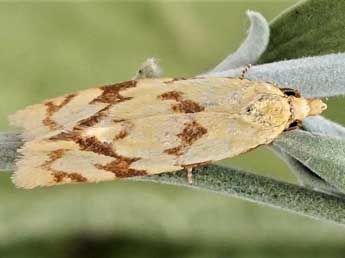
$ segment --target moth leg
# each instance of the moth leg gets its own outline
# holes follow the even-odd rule
[[[134,77],[132,78],[135,80],[149,78],[157,78],[161,77],[162,73],[162,70],[157,59],[153,58],[148,58],[145,62],[141,64]]]
[[[193,182],[192,177],[192,172],[193,168],[191,167],[187,168],[186,167],[187,173],[187,179],[189,184],[192,185]]]
[[[251,67],[253,65],[250,64],[246,64],[248,65],[245,65],[243,69],[239,78],[239,79],[243,80],[245,75]]]

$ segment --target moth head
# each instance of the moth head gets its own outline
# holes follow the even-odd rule
[[[290,102],[291,108],[293,112],[293,119],[296,120],[300,120],[302,121],[305,117],[310,116],[312,116],[320,114],[325,110],[327,109],[327,106],[322,100],[313,98],[312,99],[308,99],[290,96]]]
[[[308,115],[311,116],[320,114],[325,110],[327,109],[327,106],[322,100],[318,99],[307,99],[308,104],[310,109]]]

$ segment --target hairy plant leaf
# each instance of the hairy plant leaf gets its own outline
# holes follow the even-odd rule
[[[271,82],[283,87],[287,87],[299,90],[303,96],[311,98],[316,97],[328,97],[341,95],[345,95],[345,74],[344,70],[345,54],[331,54],[322,56],[310,57],[296,59],[252,66],[245,75],[245,78],[256,80],[262,80]],[[239,68],[240,69],[232,69],[225,71],[207,74],[207,76],[218,77],[238,77],[241,73],[243,69]]]
[[[303,128],[307,131],[314,133],[337,137],[345,137],[345,128],[341,125],[327,119],[321,116],[313,116],[315,117],[310,117],[306,118],[303,122]]]
[[[265,52],[258,62],[263,63],[269,63],[275,61],[289,59],[293,59],[306,56],[326,55],[324,54],[343,52],[345,51],[345,1],[339,0],[307,0],[300,3],[287,10],[274,19],[270,24],[271,34],[269,44]]]
[[[252,64],[256,63],[258,59],[262,54],[265,50],[268,44],[269,40],[269,26],[266,20],[260,13],[251,11],[247,11],[247,15],[250,20],[251,24],[248,33],[247,37],[238,49],[233,53],[228,56],[220,63],[208,73],[218,72],[243,66],[247,64]]]
[[[186,179],[186,174],[183,170],[175,173],[163,173],[163,174],[134,178],[133,180],[156,182],[191,187],[198,189],[207,190],[248,200],[271,206],[288,210],[304,215],[324,220],[328,220],[343,224],[345,223],[345,214],[341,211],[345,205],[343,199],[307,189],[291,184],[279,181],[269,178],[242,171],[238,169],[218,166],[207,166],[209,167],[199,168],[194,171],[194,181],[193,185],[189,185]]]
[[[291,156],[299,161],[320,177],[344,193],[345,191],[345,139],[337,137],[331,137],[329,136],[312,134],[308,132],[300,130],[297,130],[288,132],[275,140],[273,144]]]
[[[285,162],[297,178],[300,184],[306,187],[335,195],[344,197],[345,195],[339,193],[339,191],[332,185],[331,185],[326,181],[311,170],[300,161],[295,158],[284,151],[284,147],[279,148],[275,143],[271,149]],[[307,117],[303,122],[303,129],[309,132],[316,134],[320,134],[329,136],[334,137],[345,137],[345,128],[340,125],[321,116]]]
[[[17,150],[22,144],[19,133],[0,133],[0,171],[6,171],[14,169],[14,161],[16,158],[17,154]]]
[[[300,183],[305,186],[317,190],[340,196],[339,195],[338,190],[316,174],[307,167],[301,162],[296,159],[277,147],[276,145],[272,148],[281,159],[284,160],[297,177]],[[307,117],[303,122],[303,129],[309,132],[316,134],[320,134],[329,136],[334,137],[345,137],[345,128],[342,126],[321,116]],[[344,194],[340,195],[344,198]]]
[[[285,152],[280,149],[277,145],[273,145],[271,149],[276,154],[285,162],[286,162],[288,166],[297,178],[299,183],[303,186],[312,189],[341,197],[345,198],[345,195],[340,192],[333,186],[316,174],[302,163]]]

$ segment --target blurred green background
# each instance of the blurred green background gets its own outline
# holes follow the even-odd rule
[[[85,185],[71,185],[39,189],[27,191],[15,189],[10,180],[10,174],[4,172],[0,177],[0,257],[207,257],[343,257],[345,249],[344,241],[345,233],[344,228],[236,199],[228,198],[211,193],[170,186],[124,181]],[[133,76],[139,64],[149,57],[158,57],[165,71],[165,76],[193,76],[209,69],[237,47],[245,36],[249,23],[245,15],[247,9],[259,11],[269,20],[298,1],[252,1],[197,2],[157,2],[47,3],[0,3],[0,131],[9,130],[6,115],[27,105],[66,93],[99,85],[126,80]],[[263,147],[247,154],[220,163],[244,168],[265,175],[291,182],[296,181],[284,164]],[[339,122],[345,123],[344,112],[339,99],[327,101],[329,108],[325,116]]]

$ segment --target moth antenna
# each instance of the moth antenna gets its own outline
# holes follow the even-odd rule
[[[239,78],[239,79],[243,80],[246,73],[248,72],[252,65],[250,64],[246,64],[248,65],[245,65],[243,69]]]
[[[149,58],[144,62],[142,63],[137,71],[135,76],[132,78],[135,80],[149,78],[158,78],[162,76],[162,69],[159,64],[159,60],[155,58]]]

